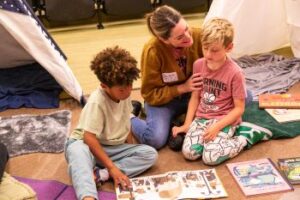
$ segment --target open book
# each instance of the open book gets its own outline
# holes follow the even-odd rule
[[[246,196],[283,191],[290,191],[294,189],[290,184],[279,172],[276,168],[273,162],[270,159],[266,158],[265,159],[261,159],[241,162],[233,163],[226,164],[231,174],[243,192]]]
[[[162,200],[185,199],[202,199],[213,198],[226,197],[227,194],[221,182],[216,173],[215,169],[206,169],[204,170],[182,171],[173,171],[158,175],[135,178],[131,178],[132,189],[126,190],[122,190],[120,186],[116,188],[117,200]]]

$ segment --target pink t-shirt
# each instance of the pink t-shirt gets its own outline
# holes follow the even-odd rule
[[[196,117],[200,118],[211,119],[220,119],[227,115],[234,107],[233,98],[242,99],[246,99],[246,94],[245,79],[242,70],[232,59],[228,58],[227,59],[222,67],[215,71],[210,70],[207,66],[206,62],[207,61],[203,58],[196,60],[193,67],[193,73],[201,72],[203,79],[203,90],[201,90],[199,94],[200,102],[197,109],[196,113]],[[232,124],[235,125],[241,122],[241,118]]]

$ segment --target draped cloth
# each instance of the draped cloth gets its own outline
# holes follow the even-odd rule
[[[289,27],[287,20],[286,2],[282,0],[214,0],[211,5],[210,9],[204,21],[204,22],[213,17],[220,17],[225,18],[232,22],[235,28],[234,48],[231,56],[236,58],[245,55],[250,55],[268,52],[280,48],[289,43]],[[289,18],[295,18],[295,16],[290,16]],[[297,20],[300,19],[299,15]]]

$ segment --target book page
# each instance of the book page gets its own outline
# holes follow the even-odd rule
[[[183,171],[179,171],[169,172],[164,174],[130,179],[132,184],[132,190],[122,190],[120,187],[116,188],[117,200],[123,200],[127,199],[134,200],[169,200],[178,199],[193,198],[200,199],[213,198],[226,197],[227,194],[221,182],[216,173],[215,169],[209,169],[205,170]]]
[[[265,111],[273,117],[276,121],[280,123],[296,121],[300,121],[300,109],[265,109]]]

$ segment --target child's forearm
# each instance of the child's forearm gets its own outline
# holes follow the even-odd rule
[[[90,150],[95,157],[97,159],[102,162],[105,167],[109,170],[115,167],[114,163],[112,161],[109,157],[105,152],[103,148],[99,142],[98,141],[95,134],[91,133],[85,131],[84,136],[84,143],[88,145]]]
[[[235,102],[235,106],[233,110],[232,110],[224,117],[215,124],[216,127],[220,130],[221,130],[225,127],[232,124],[238,120],[242,115],[244,111],[244,102]]]
[[[189,126],[191,124],[194,119],[196,110],[197,110],[200,100],[199,99],[199,94],[198,96],[199,92],[197,91],[193,91],[188,106],[188,110],[186,116],[185,123],[184,121],[184,126]]]

